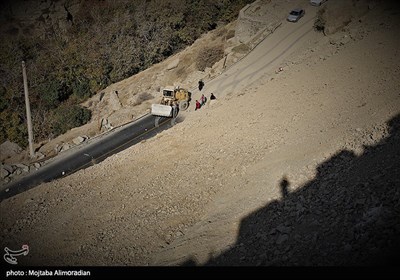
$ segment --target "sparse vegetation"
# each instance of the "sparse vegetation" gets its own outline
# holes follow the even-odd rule
[[[232,51],[238,53],[247,53],[249,50],[250,49],[249,46],[243,43],[233,48]]]
[[[317,13],[316,18],[314,22],[314,28],[316,31],[323,32],[325,35],[325,29],[326,21],[324,15],[326,11],[326,9],[324,8],[322,8],[317,11]]]
[[[167,0],[101,1],[90,0],[74,2],[70,8],[67,1],[68,17],[53,7],[63,4],[56,1],[51,1],[54,5],[39,10],[42,14],[33,21],[22,21],[12,12],[14,5],[28,5],[29,9],[34,9],[29,1],[12,1],[1,4],[0,21],[0,30],[2,39],[0,45],[0,83],[1,87],[0,104],[0,144],[7,139],[26,147],[25,111],[21,69],[21,61],[26,60],[35,139],[37,141],[54,137],[72,125],[80,125],[88,120],[87,115],[78,121],[71,121],[68,126],[52,126],[47,124],[65,109],[58,109],[78,104],[110,84],[121,80],[135,74],[164,59],[191,44],[203,33],[216,28],[221,24],[234,20],[242,7],[253,1],[247,0],[223,0],[219,1],[207,0]],[[218,58],[222,51],[215,49],[211,56],[205,58],[202,68],[208,66]]]
[[[232,29],[228,31],[226,36],[226,40],[233,38],[235,35],[235,31],[236,30]]]
[[[205,48],[201,51],[199,53],[197,57],[196,64],[197,69],[200,71],[204,71],[207,67],[212,67],[214,63],[215,63],[224,57],[224,50],[222,45],[217,45],[219,46],[210,46]]]

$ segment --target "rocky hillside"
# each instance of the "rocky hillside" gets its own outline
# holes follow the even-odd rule
[[[36,166],[46,164],[46,160],[73,147],[110,130],[140,117],[148,112],[152,103],[158,103],[160,98],[160,88],[169,85],[178,85],[192,90],[196,88],[198,80],[208,81],[221,74],[223,70],[228,68],[247,54],[262,40],[281,25],[281,18],[285,15],[282,3],[276,2],[273,9],[268,9],[271,0],[252,3],[243,8],[234,22],[227,24],[222,24],[195,41],[191,46],[146,70],[100,90],[81,104],[84,108],[88,108],[91,113],[91,119],[87,124],[70,130],[56,138],[40,141],[35,143],[36,156],[33,160],[28,157],[27,150],[14,153],[7,152],[8,142],[0,145],[0,149],[5,150],[1,154],[0,159],[3,164],[3,178],[5,182],[18,178],[22,175],[26,174],[26,170],[36,170]],[[60,16],[65,12],[60,8]],[[8,116],[6,109],[3,113]]]
[[[26,60],[29,82],[30,100],[32,109],[33,127],[36,143],[50,140],[74,127],[80,126],[88,122],[91,116],[90,112],[86,107],[78,105],[109,85],[138,73],[176,53],[192,43],[204,33],[222,26],[236,18],[239,11],[250,0],[229,0],[216,2],[208,0],[195,1],[177,0],[159,1],[155,0],[115,1],[96,1],[69,0],[61,1],[48,0],[44,1],[2,1],[0,5],[0,33],[2,38],[0,46],[0,125],[0,144],[7,140],[17,143],[23,147],[27,146],[27,135],[25,109],[21,79],[21,61]],[[149,97],[139,92],[141,100]],[[197,65],[201,71],[206,66]]]

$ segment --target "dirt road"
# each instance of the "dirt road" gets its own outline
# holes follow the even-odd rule
[[[297,23],[293,23],[283,20],[281,25],[275,32],[271,34],[265,39],[250,53],[234,65],[228,69],[221,75],[206,84],[207,86],[204,91],[207,92],[213,92],[219,96],[224,96],[229,93],[238,92],[243,90],[248,86],[267,74],[277,70],[288,56],[297,50],[307,42],[315,39],[315,32],[313,32],[313,25],[317,9],[310,7],[307,11],[306,15],[302,18]]]

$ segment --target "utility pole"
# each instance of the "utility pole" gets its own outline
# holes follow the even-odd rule
[[[29,145],[30,157],[32,158],[34,157],[33,140],[33,135],[31,117],[31,113],[29,100],[28,89],[28,85],[26,71],[25,63],[26,62],[22,61],[22,65],[23,79],[25,98],[26,108],[27,121],[28,131],[28,139]]]

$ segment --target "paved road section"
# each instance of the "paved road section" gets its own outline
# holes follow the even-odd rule
[[[44,182],[47,182],[60,177],[67,176],[81,169],[98,163],[111,155],[123,150],[143,140],[152,136],[158,132],[171,126],[171,118],[161,118],[150,115],[147,115],[142,118],[123,127],[114,133],[112,133],[97,141],[87,145],[75,152],[66,156],[62,156],[31,174],[5,186],[0,191],[0,201],[32,188]]]

